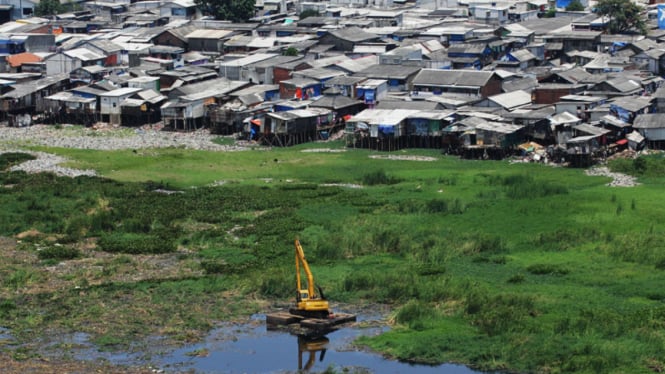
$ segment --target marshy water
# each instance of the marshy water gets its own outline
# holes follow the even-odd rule
[[[362,372],[381,373],[424,373],[462,374],[480,373],[462,365],[448,364],[432,366],[411,364],[385,358],[379,354],[356,348],[352,343],[357,337],[377,335],[388,329],[373,320],[359,316],[359,323],[330,333],[323,337],[313,338],[300,337],[283,330],[277,331],[266,329],[265,315],[254,315],[247,323],[225,324],[211,331],[202,342],[174,349],[166,348],[157,337],[143,348],[135,347],[132,353],[101,351],[91,342],[87,334],[79,333],[59,336],[41,344],[44,356],[68,356],[76,360],[102,360],[112,364],[125,365],[150,365],[156,372],[235,373],[283,373],[303,371],[321,372],[329,368],[341,370],[345,368]],[[0,338],[12,339],[7,330],[0,329]]]
[[[285,331],[271,331],[266,329],[263,316],[254,316],[251,324],[224,327],[212,331],[204,342],[176,350],[165,355],[158,360],[160,368],[168,371],[193,369],[197,372],[214,373],[273,373],[296,372],[300,370],[323,371],[329,368],[356,368],[375,373],[424,373],[465,374],[478,372],[461,365],[446,364],[437,366],[415,365],[387,359],[376,353],[356,349],[352,344],[353,340],[362,335],[375,335],[386,330],[381,327],[346,327],[330,333],[321,338],[308,339],[291,334]]]

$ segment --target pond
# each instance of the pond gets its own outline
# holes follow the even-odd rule
[[[412,373],[475,374],[482,373],[462,365],[446,364],[433,366],[412,364],[384,358],[380,354],[356,348],[352,343],[357,337],[376,335],[388,330],[383,321],[365,316],[358,316],[359,323],[345,327],[319,338],[307,338],[295,335],[283,330],[275,331],[266,329],[265,315],[253,315],[246,323],[226,323],[211,331],[202,342],[175,349],[166,348],[159,337],[131,349],[132,353],[100,351],[89,339],[87,334],[79,333],[57,336],[41,342],[42,352],[45,356],[55,357],[65,355],[77,360],[102,360],[111,364],[124,365],[148,365],[157,371],[171,373],[179,372],[214,373],[279,373],[303,371],[321,372],[331,368],[341,371],[345,369],[357,369],[362,372],[379,373]],[[0,338],[10,338],[8,331],[0,329]]]
[[[181,348],[153,360],[159,368],[168,372],[193,369],[197,372],[214,373],[272,373],[295,372],[299,370],[323,371],[329,368],[356,368],[375,373],[429,373],[462,374],[481,373],[460,365],[448,364],[432,366],[411,364],[387,359],[376,353],[360,350],[352,346],[353,340],[362,335],[375,335],[385,331],[386,327],[345,327],[318,338],[309,338],[293,335],[285,331],[271,331],[266,328],[263,315],[255,315],[248,324],[222,327],[212,331],[204,342]]]

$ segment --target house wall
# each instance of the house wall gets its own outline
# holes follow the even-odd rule
[[[568,89],[541,89],[537,88],[533,91],[534,101],[535,104],[552,104],[556,103],[560,101],[561,97],[571,94],[571,91]]]
[[[502,93],[501,81],[496,75],[492,75],[494,76],[490,79],[486,85],[480,88],[480,93],[482,97],[486,97]]]
[[[200,38],[189,38],[189,46],[190,50],[196,51],[217,52],[222,52],[224,48],[224,44],[222,40],[218,39]]]
[[[649,141],[661,141],[665,140],[665,128],[650,128],[646,129],[637,129],[639,133],[643,136]]]
[[[100,97],[100,114],[121,114],[121,109],[120,104],[123,100],[127,98],[128,96],[113,97],[105,96]]]
[[[31,1],[27,0],[3,0],[1,4],[13,5],[13,9],[11,11],[11,19],[16,20],[24,18],[28,18],[34,16],[34,8],[36,4]]]
[[[158,45],[171,46],[183,48],[184,50],[188,50],[188,44],[175,36],[169,32],[163,32],[153,39],[153,44]]]
[[[226,77],[227,79],[234,80],[240,80],[241,78],[241,68],[243,67],[237,66],[231,66],[224,65],[220,66],[220,77]]]
[[[278,68],[277,66],[273,68],[273,79],[272,84],[279,84],[281,81],[291,79],[290,75],[292,71],[292,70],[279,67]]]
[[[53,75],[65,73],[68,73],[75,69],[82,67],[82,64],[80,60],[72,58],[61,53],[56,54],[51,56],[44,60],[46,67],[46,71],[47,75]]]
[[[49,34],[41,34],[37,35],[31,35],[26,39],[25,44],[25,48],[27,52],[51,52],[55,45],[55,35]]]

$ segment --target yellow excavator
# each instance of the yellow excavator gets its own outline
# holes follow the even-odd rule
[[[296,303],[287,312],[279,311],[266,314],[266,324],[269,329],[279,326],[298,324],[303,328],[320,335],[331,331],[348,322],[356,321],[356,315],[347,313],[334,313],[330,310],[329,305],[320,287],[315,286],[314,279],[306,259],[301,245],[298,239],[295,239],[295,259],[296,281]],[[306,280],[306,287],[303,287],[301,271],[304,271]]]
[[[316,318],[323,319],[331,317],[331,312],[329,308],[329,304],[324,295],[322,289],[318,286],[318,295],[316,292],[317,287],[315,287],[314,279],[305,256],[301,245],[299,239],[295,239],[295,263],[297,290],[296,301],[295,307],[290,309],[290,313],[302,316],[308,318]],[[301,269],[304,270],[306,278],[306,288],[302,288],[301,277]]]

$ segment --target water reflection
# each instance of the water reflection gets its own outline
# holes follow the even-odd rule
[[[260,323],[250,323],[246,325],[230,325],[215,330],[201,343],[185,347],[163,355],[155,361],[156,367],[166,371],[192,370],[207,373],[278,373],[302,371],[321,372],[331,368],[341,371],[345,368],[355,368],[374,373],[461,374],[481,373],[460,365],[446,364],[437,366],[417,365],[386,359],[378,354],[357,349],[353,344],[354,340],[362,335],[376,335],[386,330],[381,327],[360,328],[356,327],[346,327],[323,336],[312,337],[294,335],[284,331],[267,330],[262,319]],[[195,354],[204,351],[205,355]]]
[[[298,370],[305,371],[309,371],[314,365],[316,361],[316,354],[320,352],[319,361],[323,362],[327,348],[328,348],[329,339],[324,336],[304,336],[302,335],[297,338],[298,344]],[[303,356],[308,353],[309,355],[307,362],[303,366]]]

